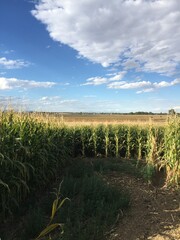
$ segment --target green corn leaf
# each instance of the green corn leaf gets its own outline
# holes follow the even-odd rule
[[[69,200],[70,202],[70,199],[66,197],[66,198],[63,199],[60,203],[57,209],[58,211],[60,209],[66,200]]]
[[[53,223],[55,224],[52,224],[46,227],[39,235],[35,240],[39,239],[45,236],[51,232],[58,227],[62,228],[62,224],[58,223]],[[63,234],[63,231],[62,232]]]
[[[55,199],[52,206],[52,211],[50,219],[52,221],[57,210],[57,207],[59,199]]]

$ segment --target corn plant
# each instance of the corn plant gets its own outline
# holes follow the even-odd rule
[[[29,193],[36,191],[58,177],[60,169],[69,164],[68,158],[73,157],[81,156],[85,157],[94,156],[116,157],[140,160],[146,158],[146,164],[157,170],[163,167],[166,171],[167,176],[166,180],[167,184],[171,184],[178,185],[180,178],[180,119],[176,116],[170,119],[167,125],[160,127],[152,125],[144,126],[116,125],[78,126],[68,127],[56,118],[46,119],[46,116],[38,116],[34,114],[20,113],[22,114],[11,112],[0,112],[0,193],[0,218],[4,220],[7,214],[13,214],[15,208],[28,197]]]
[[[115,155],[117,159],[119,156],[119,140],[118,131],[118,127],[116,126],[114,130],[114,134],[115,146]]]
[[[25,200],[30,192],[34,191],[48,183],[51,179],[55,177],[57,171],[62,164],[63,154],[67,155],[64,142],[61,140],[68,137],[63,135],[63,130],[59,127],[57,137],[57,129],[43,123],[40,123],[26,115],[20,115],[10,112],[5,113],[1,113],[0,120],[0,167],[1,165],[0,174],[0,188],[1,192],[0,201],[0,211],[3,220],[8,213],[13,214],[14,209],[19,206],[21,202]]]
[[[61,200],[61,192],[60,194],[61,186],[62,182],[61,182],[58,189],[54,189],[57,190],[53,193],[55,194],[56,198],[53,203],[52,208],[50,220],[46,227],[43,229],[35,240],[38,240],[43,238],[48,235],[53,231],[58,228],[62,229],[61,230],[61,234],[63,234],[63,224],[61,223],[52,223],[54,219],[56,214],[61,208],[65,202],[66,201],[71,199],[67,198],[67,197]],[[50,237],[49,239],[51,239]]]
[[[137,130],[137,136],[138,150],[137,159],[140,160],[142,159],[142,131],[140,127],[138,127]]]
[[[105,131],[105,157],[108,157],[108,153],[109,143],[109,130],[108,126],[106,126]]]
[[[92,130],[92,139],[93,143],[94,155],[96,158],[97,154],[97,143],[98,139],[97,132],[97,128],[93,127]]]
[[[166,172],[167,176],[166,181],[167,184],[172,184],[178,186],[180,181],[180,119],[179,119],[175,116],[170,119],[168,125],[165,129],[164,140],[164,152],[161,163],[161,166],[166,168]]]

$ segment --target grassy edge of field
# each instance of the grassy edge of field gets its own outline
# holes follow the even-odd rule
[[[47,236],[41,239],[48,240],[50,239],[55,240],[70,240],[68,239],[80,240],[103,239],[104,235],[124,216],[123,212],[129,210],[131,198],[125,186],[119,190],[106,183],[103,176],[107,173],[117,172],[119,174],[125,174],[132,175],[138,178],[143,178],[145,182],[151,180],[154,173],[154,168],[148,175],[145,169],[147,165],[143,164],[137,164],[139,161],[114,158],[115,159],[109,158],[78,158],[71,160],[71,165],[67,167],[63,174],[53,183],[46,190],[45,194],[38,195],[38,201],[36,198],[32,198],[28,208],[22,215],[12,221],[17,221],[20,223],[14,228],[12,227],[11,231],[7,230],[8,235],[6,235],[1,239],[15,240],[22,239],[20,240],[35,239],[48,223],[52,208],[52,204],[56,194],[59,183],[62,179],[62,183],[60,191],[62,200],[66,197],[70,198],[60,209],[53,220],[56,223],[62,224],[64,233],[60,234],[62,229],[57,229],[51,232]]]
[[[102,239],[104,235],[117,221],[117,216],[121,216],[123,211],[129,208],[130,197],[127,191],[124,189],[119,190],[107,184],[103,179],[102,174],[107,171],[111,171],[114,165],[112,164],[107,165],[107,162],[102,160],[101,165],[105,167],[103,171],[87,159],[76,159],[76,161],[70,166],[66,168],[64,175],[60,177],[58,181],[52,184],[53,186],[46,190],[46,193],[41,195],[40,200],[34,198],[30,204],[29,202],[29,208],[20,216],[14,219],[5,225],[4,224],[6,235],[2,236],[2,240],[6,239],[11,240],[15,240],[22,239],[20,240],[35,239],[46,225],[51,214],[53,200],[55,196],[51,193],[58,187],[58,182],[63,178],[63,182],[61,188],[61,198],[67,197],[71,200],[66,202],[56,215],[54,221],[58,223],[63,223],[64,227],[64,234],[57,230],[50,234],[49,236],[41,239],[50,239],[51,234],[51,239],[58,240],[58,239],[67,240],[72,239],[79,240]],[[15,222],[19,222],[16,227],[10,226],[11,231],[9,231],[9,225]],[[116,169],[117,170],[123,172],[123,165],[122,168]],[[124,170],[127,171],[127,164]]]

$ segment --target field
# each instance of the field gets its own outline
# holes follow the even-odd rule
[[[66,211],[56,220],[65,222],[65,234],[60,239],[70,239],[70,235],[73,234],[73,239],[97,239],[104,234],[105,229],[115,221],[118,209],[126,210],[130,201],[127,193],[113,189],[109,185],[105,184],[97,172],[103,172],[104,167],[98,159],[111,159],[107,169],[114,169],[111,163],[121,160],[126,162],[114,167],[124,171],[139,174],[150,183],[160,172],[163,176],[163,187],[169,187],[178,188],[180,177],[180,119],[176,116],[170,117],[159,115],[146,116],[128,115],[74,115],[66,114],[62,115],[30,113],[32,114],[23,114],[10,112],[4,113],[2,112],[0,118],[0,188],[1,192],[0,205],[0,219],[5,223],[12,224],[16,217],[29,213],[23,227],[27,231],[19,238],[8,236],[8,239],[34,239],[47,223],[47,211],[53,203],[51,221],[47,227],[50,227],[57,209],[62,207],[59,196],[61,190],[64,197],[70,198],[71,202],[69,207],[62,208],[62,212]],[[36,197],[40,197],[44,192],[51,191],[63,179],[62,189],[56,191],[56,199],[46,196],[42,198],[46,200],[43,206],[36,206]],[[84,227],[85,218],[89,224],[89,228]],[[3,228],[3,234],[7,234],[6,224]],[[81,207],[76,213],[78,203]],[[108,212],[103,216],[104,209]],[[35,208],[40,210],[31,210]]]
[[[163,115],[140,115],[132,114],[134,115],[126,114],[97,114],[77,113],[71,114],[73,113],[52,114],[44,113],[43,115],[42,113],[42,118],[50,119],[54,122],[60,122],[70,126],[77,125],[88,125],[109,124],[115,124],[142,125],[147,125],[150,123],[156,125],[165,125],[169,116],[165,114]],[[40,115],[40,114],[36,113],[38,114],[33,114],[38,116],[39,119]]]

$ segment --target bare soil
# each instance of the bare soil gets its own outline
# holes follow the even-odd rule
[[[111,230],[106,236],[106,240],[173,240],[180,240],[180,191],[174,189],[170,189],[159,186],[154,186],[151,184],[146,183],[143,179],[139,179],[133,176],[128,175],[115,172],[111,172],[105,176],[107,182],[119,188],[125,188],[129,190],[131,197],[131,206],[129,211],[125,213],[120,211],[119,216],[124,215],[123,218],[119,217],[119,219]]]

